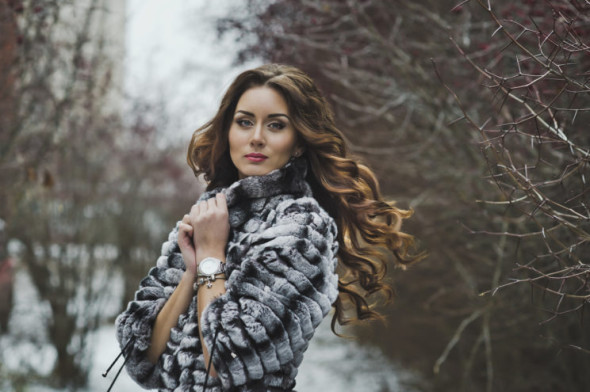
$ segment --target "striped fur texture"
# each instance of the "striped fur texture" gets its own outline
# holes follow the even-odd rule
[[[220,377],[210,378],[206,391],[293,391],[298,367],[317,326],[328,313],[337,296],[336,254],[338,249],[335,223],[313,198],[305,178],[307,167],[304,159],[298,159],[264,176],[248,177],[226,188],[205,193],[200,199],[208,199],[221,191],[225,192],[228,203],[231,230],[226,252],[227,293],[213,301],[205,310],[201,321],[204,338],[208,347],[212,347],[214,334],[219,329],[213,363]],[[133,347],[128,356],[127,371],[142,386],[163,391],[202,391],[205,377],[205,367],[199,335],[195,296],[186,313],[180,316],[164,352],[155,366],[146,359],[145,352],[149,346],[153,323],[157,315],[178,284],[185,268],[177,242],[177,227],[165,242],[156,265],[141,282],[135,298],[117,319],[117,336],[122,347],[134,337]]]

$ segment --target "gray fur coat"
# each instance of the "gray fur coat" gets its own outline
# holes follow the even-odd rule
[[[338,294],[336,269],[338,245],[334,220],[317,204],[305,179],[307,168],[305,159],[297,159],[264,176],[249,177],[238,181],[227,188],[206,192],[200,199],[208,199],[221,191],[225,192],[229,208],[230,235],[226,250],[226,293],[213,301],[203,312],[201,328],[207,347],[213,347],[213,337],[218,329],[213,362],[219,377],[209,379],[206,391],[291,391],[294,387],[297,370],[316,328],[328,313]],[[157,315],[178,284],[185,268],[177,242],[178,224],[164,244],[156,265],[141,282],[135,298],[116,320],[117,336],[122,348],[128,343],[126,371],[142,386],[167,391],[202,391],[205,377],[205,367],[199,335],[195,295],[186,313],[179,317],[177,326],[171,330],[170,340],[156,365],[152,365],[145,356],[150,343],[153,324]]]

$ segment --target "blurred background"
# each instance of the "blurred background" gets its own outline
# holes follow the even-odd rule
[[[204,189],[184,162],[190,134],[213,115],[225,88],[240,71],[267,62],[289,63],[311,74],[333,106],[339,126],[349,140],[353,154],[373,168],[380,179],[383,195],[416,212],[403,229],[416,236],[418,250],[427,250],[429,257],[406,270],[391,268],[389,274],[397,294],[394,304],[380,305],[387,321],[345,329],[354,339],[337,338],[322,324],[298,375],[298,391],[590,391],[590,337],[586,307],[590,298],[588,161],[590,156],[590,7],[587,1],[429,0],[255,0],[233,1],[0,0],[0,391],[105,391],[114,375],[99,376],[119,352],[112,324],[156,259],[168,232]],[[139,390],[124,373],[113,390]]]

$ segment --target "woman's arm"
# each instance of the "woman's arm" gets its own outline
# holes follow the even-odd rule
[[[189,215],[185,215],[179,224],[178,229],[178,245],[180,249],[185,266],[185,270],[178,285],[164,306],[158,314],[155,321],[151,338],[151,343],[146,353],[147,357],[151,363],[156,364],[159,358],[164,351],[170,336],[171,329],[176,326],[180,315],[187,311],[194,294],[193,284],[196,273],[195,251],[193,241],[193,236],[194,230],[191,224]]]
[[[147,357],[151,363],[156,364],[160,356],[164,351],[167,343],[170,337],[170,332],[173,327],[177,325],[179,316],[187,310],[193,296],[193,284],[194,276],[190,271],[185,271],[179,284],[164,306],[159,313],[154,324],[150,345],[146,353]]]
[[[212,301],[202,313],[200,326],[204,342],[211,348],[215,343],[215,353],[213,361],[224,390],[232,390],[242,385],[255,386],[267,375],[276,382],[287,384],[281,386],[288,389],[315,329],[330,309],[338,294],[336,272],[335,274],[337,246],[335,222],[310,197],[296,200],[288,200],[278,205],[269,226],[261,232],[248,234],[248,239],[233,238],[239,245],[239,268],[233,270],[227,284],[227,293]],[[213,339],[218,331],[218,336],[214,344]]]
[[[161,368],[153,364],[147,357],[147,352],[151,345],[151,339],[156,318],[181,281],[185,268],[185,264],[178,245],[179,224],[170,233],[167,241],[162,244],[162,253],[154,267],[150,269],[149,273],[140,283],[139,288],[135,295],[134,300],[129,303],[126,310],[117,317],[116,324],[117,335],[121,348],[125,347],[126,367],[130,376],[141,385],[147,388],[159,388],[163,387],[160,375]]]
[[[204,310],[213,300],[226,292],[225,285],[225,280],[220,280],[218,279],[213,282],[211,287],[207,287],[206,285],[201,285],[198,290],[197,301],[198,317],[200,321]],[[204,343],[201,325],[199,321],[199,338],[202,343],[203,353],[205,360],[205,367],[207,370],[210,359],[209,351]],[[212,363],[210,375],[213,377],[217,377],[217,373]]]
[[[179,226],[178,242],[185,264],[186,269],[179,284],[158,315],[154,324],[150,347],[147,352],[148,359],[155,364],[165,349],[170,336],[171,329],[177,325],[179,316],[187,311],[194,295],[193,283],[197,274],[197,267],[199,262],[206,257],[215,257],[223,261],[225,260],[225,251],[229,230],[228,213],[224,195],[220,193],[215,197],[205,201],[200,201],[192,207],[189,215],[185,215]],[[216,297],[224,293],[225,289],[223,279],[213,282],[212,288],[202,285],[198,291],[197,298],[199,318],[205,306]],[[207,349],[203,343],[203,352],[207,366],[209,357]],[[199,227],[195,232],[194,227]]]
[[[197,267],[201,260],[207,257],[213,257],[225,262],[225,250],[227,245],[229,234],[229,220],[226,200],[224,194],[218,193],[215,197],[198,204],[197,208],[191,211],[191,222],[194,226],[198,226],[199,230],[193,235],[193,242],[195,246],[196,263]],[[204,342],[201,325],[201,318],[203,311],[213,300],[226,292],[224,280],[214,280],[210,287],[205,284],[199,286],[197,296],[197,305],[199,325],[199,334],[202,345],[206,369],[210,360],[209,351]],[[212,365],[211,376],[217,377],[215,369]]]

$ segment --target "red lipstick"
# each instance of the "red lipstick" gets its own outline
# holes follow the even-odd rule
[[[250,153],[244,156],[252,162],[261,162],[268,158],[268,157],[263,154],[257,153]]]

